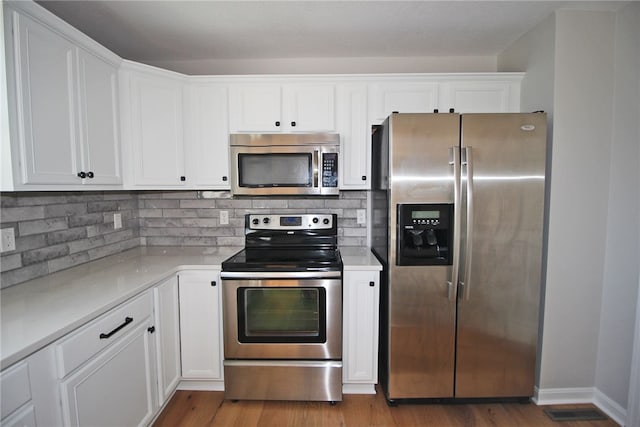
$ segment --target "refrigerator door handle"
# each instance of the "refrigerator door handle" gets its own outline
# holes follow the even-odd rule
[[[474,181],[473,170],[472,147],[467,145],[462,152],[462,158],[461,165],[466,168],[467,189],[466,194],[467,213],[466,211],[466,240],[464,274],[463,280],[460,283],[461,291],[465,300],[469,299],[471,284],[471,270],[473,238],[473,197]]]
[[[454,211],[453,234],[454,238],[453,245],[453,255],[451,273],[451,280],[447,282],[448,288],[447,296],[450,301],[455,301],[457,294],[457,286],[459,279],[460,238],[461,213],[459,208],[461,205],[461,172],[460,153],[459,146],[454,146],[449,148],[449,164],[453,167],[454,189]]]

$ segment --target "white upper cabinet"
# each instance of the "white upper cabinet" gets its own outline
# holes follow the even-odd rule
[[[323,83],[305,83],[293,84],[259,83],[245,84],[239,83],[231,86],[229,93],[229,123],[231,132],[330,132],[335,131],[335,85]]]
[[[120,158],[119,118],[117,69],[99,58],[80,49],[79,52],[80,94],[80,109],[82,142],[81,149],[83,153],[84,165],[83,170],[88,174],[87,178],[91,183],[100,184],[118,184],[122,182]]]
[[[370,188],[370,154],[371,150],[370,137],[371,132],[367,120],[367,85],[363,83],[338,84],[337,93],[337,129],[340,135],[341,145],[340,149],[339,180],[340,189],[349,190]]]
[[[184,85],[181,79],[170,74],[156,71],[151,68],[142,70],[125,68],[121,72],[123,107],[123,131],[126,148],[124,159],[128,178],[125,183],[126,187],[139,188],[179,188],[185,186],[187,178],[185,168],[183,116],[183,93]],[[142,66],[134,66],[142,69]]]
[[[193,188],[201,188],[226,190],[230,188],[229,175],[229,147],[228,100],[228,90],[226,85],[206,83],[194,83],[188,86],[185,109],[185,146],[187,169],[187,185]]]
[[[372,83],[369,87],[369,119],[372,124],[381,124],[392,112],[407,113],[431,113],[438,108],[438,93],[439,87],[438,82],[430,81],[422,81],[418,79],[407,81],[398,81],[394,80],[388,81],[381,79],[383,81]]]
[[[118,188],[121,182],[118,123],[117,78],[117,65],[89,52],[56,30],[25,14],[7,7],[6,15],[7,36],[13,43],[7,50],[7,67],[10,119],[15,185],[17,189],[51,189],[51,185],[73,186],[79,188],[87,184],[102,184],[110,188]]]
[[[456,113],[498,113],[519,112],[520,98],[520,80],[514,81],[502,81],[487,77],[483,80],[460,80],[443,82],[440,87],[440,98],[439,103],[441,112],[445,112],[453,108]]]

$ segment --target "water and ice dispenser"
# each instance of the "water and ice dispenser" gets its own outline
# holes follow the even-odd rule
[[[397,265],[451,265],[453,248],[453,204],[397,204]]]

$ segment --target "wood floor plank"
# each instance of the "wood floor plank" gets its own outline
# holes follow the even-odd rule
[[[544,408],[531,403],[452,404],[402,404],[390,408],[379,388],[376,395],[345,395],[343,401],[332,406],[325,402],[253,401],[236,401],[224,400],[224,392],[178,391],[155,422],[154,427],[312,427],[332,427],[336,426],[353,427],[485,427],[617,427],[616,423],[611,420],[554,422],[543,412]],[[557,407],[594,407],[591,405],[566,405]]]

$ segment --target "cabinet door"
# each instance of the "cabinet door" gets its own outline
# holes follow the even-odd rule
[[[338,130],[341,139],[339,171],[340,177],[339,184],[341,189],[349,190],[358,189],[369,189],[371,181],[369,174],[371,145],[370,140],[370,128],[367,121],[367,88],[365,84],[350,84],[338,86],[337,107]]]
[[[232,86],[229,91],[229,123],[231,132],[258,132],[262,131],[271,132],[276,132],[281,131],[283,127],[281,86],[276,84],[254,84],[256,85],[238,86]]]
[[[197,188],[220,189],[230,189],[229,172],[229,155],[228,96],[226,86],[201,84],[203,85],[193,85],[189,89],[185,120],[187,124],[186,131],[186,150],[188,157],[188,184]]]
[[[441,95],[439,103],[442,111],[447,111],[452,108],[459,113],[494,113],[519,112],[519,84],[510,82],[474,81],[458,81],[456,82],[446,82],[441,85],[440,95]]]
[[[379,271],[344,271],[343,302],[343,383],[369,383],[374,385],[377,381],[378,349],[379,289]]]
[[[158,406],[156,402],[153,346],[147,328],[150,324],[150,320],[138,326],[61,383],[62,393],[62,402],[65,425],[78,426],[137,426],[148,425],[153,418]]]
[[[20,128],[17,134],[20,147],[21,181],[26,184],[80,184],[82,180],[76,176],[80,169],[78,139],[76,117],[76,98],[75,48],[71,42],[33,20],[16,12],[12,12],[14,36],[16,39],[14,45],[14,68],[17,92],[17,122]]]
[[[161,405],[171,396],[177,385],[180,378],[180,340],[178,294],[178,280],[175,276],[155,287],[154,292],[154,309],[156,332],[156,352],[159,401]]]
[[[291,131],[305,131],[328,132],[335,131],[336,127],[335,122],[336,111],[335,104],[335,85],[327,84],[306,84],[304,85],[293,85],[285,86],[283,90],[283,129]]]
[[[80,49],[78,58],[79,64],[81,102],[80,106],[83,141],[82,147],[83,161],[82,170],[86,173],[91,172],[92,176],[84,180],[84,184],[120,184],[122,180],[121,176],[119,130],[118,123],[117,70],[114,66],[91,54]]]
[[[379,124],[383,122],[385,118],[393,112],[406,113],[432,113],[438,106],[438,82],[388,82],[373,84],[370,87],[369,102],[369,119],[371,124]]]
[[[183,125],[183,90],[181,82],[164,76],[153,76],[134,73],[131,77],[131,133],[133,153],[133,166],[134,185],[147,186],[179,187],[184,186],[186,180],[184,162]]]
[[[186,271],[179,274],[180,325],[181,335],[182,377],[186,379],[208,379],[221,380],[223,376],[222,362],[223,358],[222,329],[222,315],[219,271]]]

